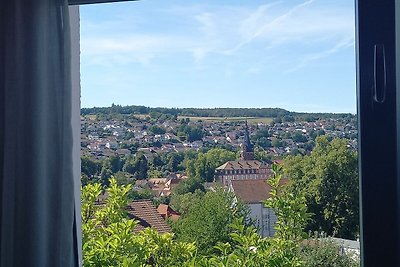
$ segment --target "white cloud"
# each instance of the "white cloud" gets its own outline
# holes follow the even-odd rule
[[[292,71],[304,67],[313,61],[324,58],[348,47],[346,44],[354,42],[354,16],[352,12],[339,6],[325,5],[323,1],[307,0],[309,1],[298,1],[291,5],[286,1],[276,1],[265,5],[253,6],[193,5],[174,7],[163,13],[181,20],[181,25],[177,30],[171,29],[163,33],[151,29],[145,34],[133,34],[129,32],[115,32],[115,25],[126,25],[128,17],[121,17],[111,22],[104,22],[97,27],[96,22],[84,20],[82,26],[89,25],[91,31],[85,30],[86,35],[82,37],[82,55],[98,60],[102,57],[115,62],[134,61],[144,64],[148,64],[160,57],[182,55],[191,56],[195,64],[206,65],[208,59],[214,59],[216,55],[228,58],[246,55],[246,53],[256,53],[260,55],[259,61],[263,59],[261,55],[282,53],[280,46],[302,46],[304,49],[301,62],[297,61],[296,67],[291,67]],[[135,23],[135,28],[146,28],[146,20],[141,16]],[[292,62],[290,55],[281,54],[282,62]],[[244,66],[249,70],[253,66]]]
[[[303,67],[304,67],[312,62],[329,56],[343,49],[349,48],[350,47],[354,47],[354,41],[353,37],[348,39],[341,40],[341,41],[331,48],[315,53],[308,54],[301,57],[300,61],[292,67],[286,70],[285,73],[290,73],[295,71]]]
[[[354,37],[354,22],[353,14],[345,10],[338,8],[314,6],[312,5],[315,1],[309,0],[288,9],[280,14],[271,6],[260,6],[245,19],[241,21],[240,32],[243,39],[233,50],[236,50],[247,44],[254,42],[264,42],[266,46],[270,48],[287,43],[307,43],[318,42],[324,39],[335,37]]]

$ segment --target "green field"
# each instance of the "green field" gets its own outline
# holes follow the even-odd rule
[[[86,118],[90,120],[96,120],[96,117],[98,116],[94,115],[85,115]]]
[[[182,116],[178,116],[178,120],[179,119],[185,118],[184,119],[188,118],[192,121],[197,121],[199,120],[211,122],[230,122],[243,121],[247,120],[249,124],[253,124],[260,123],[268,124],[272,122],[273,118],[265,117],[198,117]]]
[[[210,122],[236,122],[243,121],[247,120],[249,124],[253,124],[260,123],[268,124],[272,122],[273,118],[267,117],[203,117],[183,116],[178,116],[178,120],[183,119],[189,118],[192,121],[196,121],[196,122],[200,120]],[[135,114],[134,116],[138,118],[143,119],[149,116],[148,114]],[[91,120],[95,120],[96,119],[96,115],[86,115],[87,118]]]

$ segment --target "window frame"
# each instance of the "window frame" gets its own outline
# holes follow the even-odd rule
[[[138,0],[68,0],[68,2],[70,6],[75,5],[79,5],[96,4],[108,3],[119,2],[123,2],[140,1]]]
[[[400,68],[396,68],[396,62],[400,67],[400,56],[396,49],[396,40],[400,40],[400,33],[396,33],[396,24],[400,19],[400,3],[393,0],[355,0],[356,23],[356,61],[358,133],[358,147],[360,190],[360,232],[361,266],[400,266],[399,246],[400,238],[400,171],[398,167],[400,151],[400,137],[396,137],[400,130],[399,125],[396,118],[400,118],[400,94],[396,94],[400,86],[396,78],[400,76]],[[373,50],[374,44],[385,44],[387,70],[386,77],[388,96],[385,103],[374,103],[372,98],[371,87],[374,82],[374,69],[375,61]],[[77,5],[103,3],[137,1],[135,0],[68,0],[70,5]],[[80,119],[77,123],[76,116],[72,127],[80,127]],[[80,103],[80,99],[75,97],[72,104]],[[80,94],[80,83],[78,88],[72,89]],[[75,64],[73,68],[80,68]],[[77,138],[76,143],[81,141]]]
[[[400,2],[393,0],[382,1],[378,0],[356,0],[356,45],[358,138],[360,193],[360,234],[361,262],[362,266],[400,266],[399,252],[399,196],[399,180],[398,157],[400,149],[398,120],[400,110],[398,98],[398,91],[400,87],[396,78],[396,60],[399,56],[396,46],[397,35],[396,30],[396,22],[400,21]],[[376,96],[381,93],[387,97],[380,101]],[[378,81],[384,81],[382,86]]]

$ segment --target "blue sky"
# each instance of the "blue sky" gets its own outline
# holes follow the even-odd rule
[[[355,87],[354,23],[354,3],[350,0],[286,0],[282,1],[234,0],[144,0],[135,2],[81,6],[81,61],[82,107],[109,106],[113,103],[124,105],[141,105],[157,107],[278,107],[293,111],[320,112],[356,112]]]

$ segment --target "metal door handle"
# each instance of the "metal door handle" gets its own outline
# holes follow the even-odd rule
[[[374,86],[373,95],[374,101],[378,103],[384,103],[386,96],[386,67],[385,52],[385,48],[383,44],[376,44],[374,47]]]

